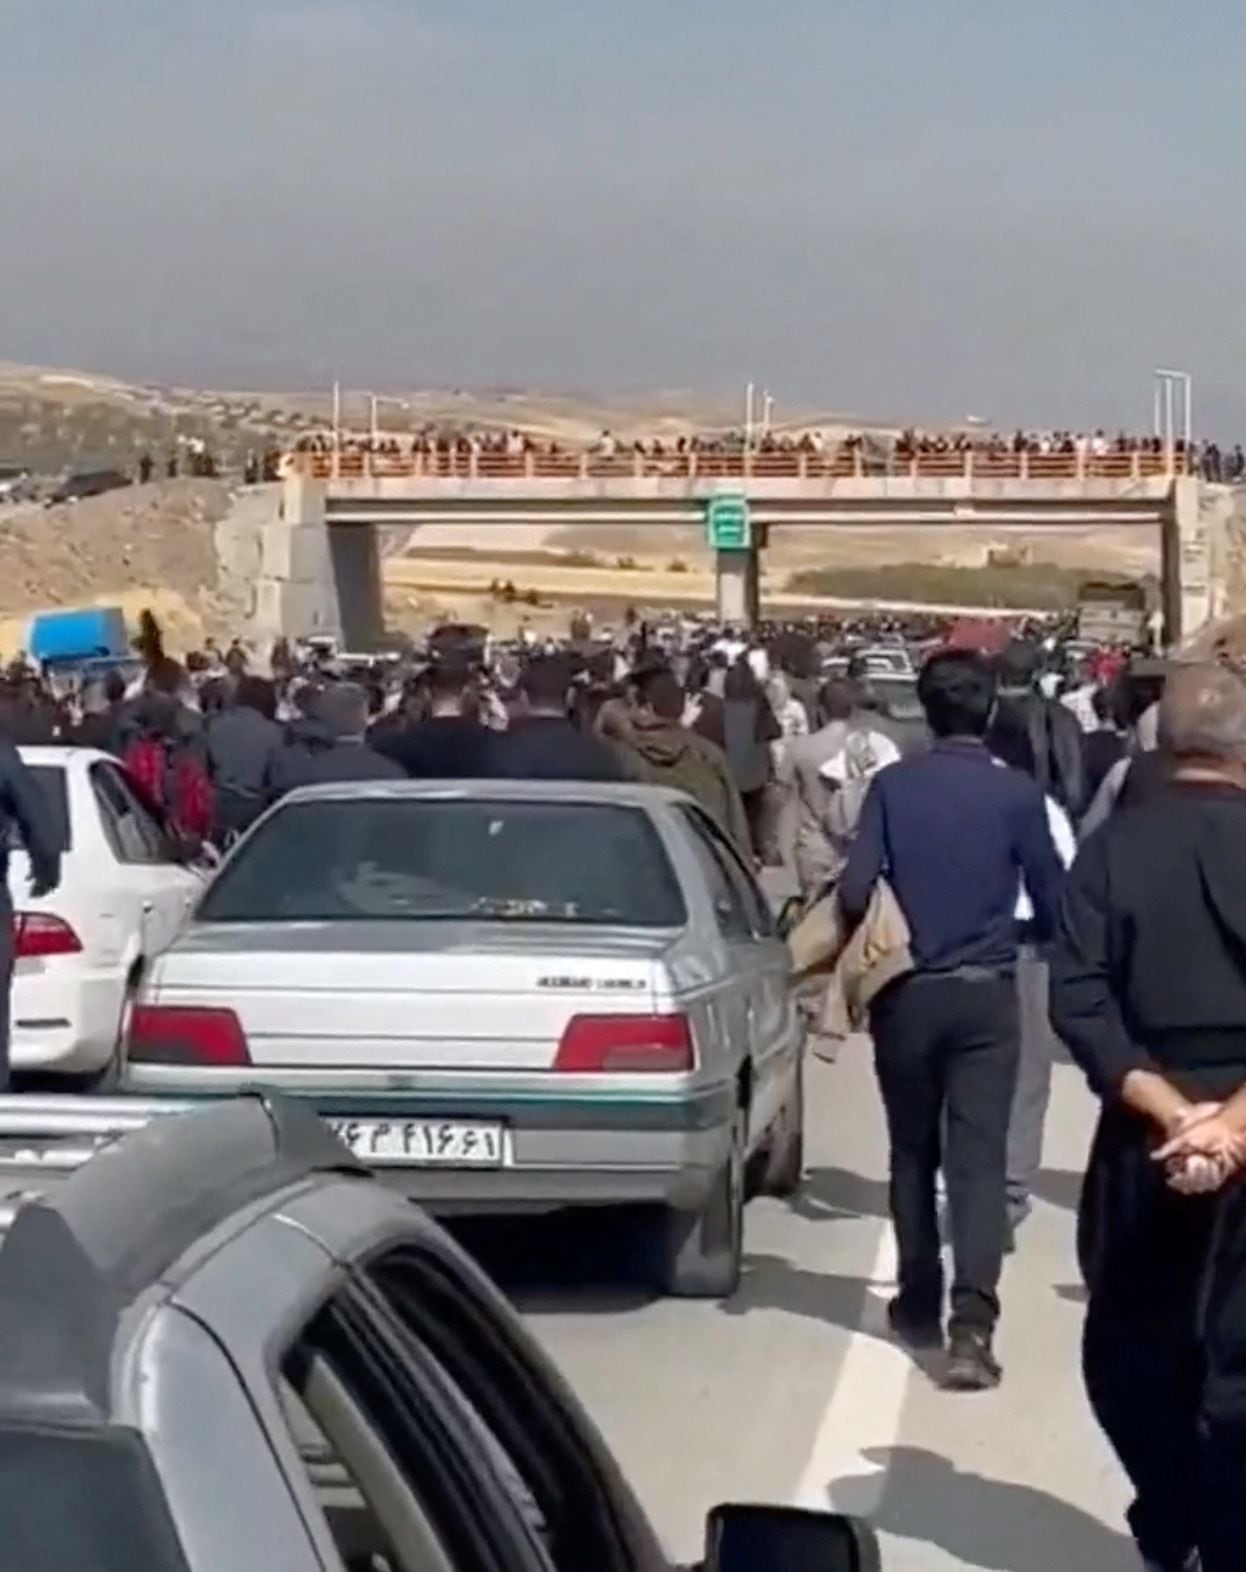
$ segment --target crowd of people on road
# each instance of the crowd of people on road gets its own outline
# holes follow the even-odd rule
[[[917,1351],[943,1350],[949,1389],[981,1391],[1002,1379],[994,1342],[1006,1254],[1021,1244],[1039,1179],[1053,1065],[1062,1041],[1104,1104],[1082,1199],[1079,1245],[1088,1294],[1084,1368],[1091,1405],[1137,1491],[1130,1523],[1149,1566],[1164,1572],[1241,1569],[1246,1272],[1246,1060],[1246,679],[1229,658],[1171,667],[1121,649],[1067,654],[1058,623],[1023,625],[993,654],[957,641],[941,618],[871,619],[769,628],[754,636],[703,624],[658,629],[633,621],[609,642],[576,635],[489,648],[468,629],[401,659],[363,662],[281,643],[260,659],[238,642],[175,661],[145,618],[140,677],[95,676],[67,700],[20,667],[0,685],[0,730],[10,743],[61,741],[111,750],[176,835],[225,848],[279,797],[303,785],[354,780],[519,778],[654,783],[692,795],[754,870],[791,860],[801,889],[792,950],[831,907],[835,948],[804,1008],[820,1034],[853,949],[850,1024],[869,1025],[888,1133],[899,1286],[889,1310],[894,1336]],[[887,645],[914,664],[920,716],[894,710],[869,658]]]

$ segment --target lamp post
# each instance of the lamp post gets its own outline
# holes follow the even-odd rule
[[[1154,371],[1154,417],[1155,435],[1163,437],[1168,466],[1171,473],[1175,453],[1177,402],[1180,401],[1180,420],[1185,452],[1188,458],[1192,448],[1193,434],[1193,378],[1190,372],[1161,368]]]

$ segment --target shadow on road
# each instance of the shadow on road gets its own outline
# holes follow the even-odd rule
[[[641,1309],[657,1297],[644,1283],[624,1228],[610,1214],[587,1211],[556,1213],[543,1216],[475,1217],[447,1220],[456,1238],[522,1312],[535,1314],[616,1314]]]
[[[1138,1562],[1132,1539],[1104,1525],[1085,1511],[1042,1491],[961,1470],[947,1459],[918,1448],[901,1446],[866,1450],[862,1456],[887,1474],[880,1503],[877,1473],[828,1482],[828,1494],[836,1510],[869,1517],[878,1531],[941,1548],[960,1566],[994,1572],[1136,1572]]]
[[[887,1218],[889,1214],[887,1181],[868,1179],[853,1171],[835,1167],[809,1169],[800,1193],[791,1201],[791,1210],[800,1217],[815,1221],[836,1220],[866,1217]]]
[[[1043,1169],[1035,1181],[1033,1193],[1038,1198],[1053,1206],[1075,1212],[1079,1207],[1084,1178],[1084,1172],[1052,1169]]]

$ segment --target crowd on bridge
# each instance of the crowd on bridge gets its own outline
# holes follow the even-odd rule
[[[1246,450],[1240,442],[1227,450],[1214,441],[1190,442],[1176,437],[1170,455],[1163,438],[1119,431],[1017,430],[1012,436],[983,430],[830,432],[821,429],[702,432],[624,437],[607,428],[591,441],[536,436],[520,429],[493,429],[467,426],[425,427],[410,432],[342,433],[320,432],[303,435],[294,446],[293,455],[375,457],[398,463],[422,460],[435,467],[486,459],[518,461],[533,455],[548,460],[576,458],[611,461],[630,456],[644,461],[689,463],[696,455],[742,459],[744,455],[845,462],[878,474],[925,459],[983,458],[992,460],[1067,459],[1071,465],[1088,461],[1139,459],[1171,463],[1178,472],[1198,475],[1209,482],[1237,484],[1246,480]],[[273,466],[265,464],[265,479]]]

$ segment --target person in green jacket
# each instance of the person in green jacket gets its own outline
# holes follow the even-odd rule
[[[732,779],[723,750],[682,723],[688,701],[683,686],[670,669],[656,668],[640,673],[636,680],[636,701],[625,733],[616,737],[614,744],[623,756],[630,775],[642,782],[684,791],[696,801],[720,827],[749,867],[754,863],[747,819],[741,797]]]

